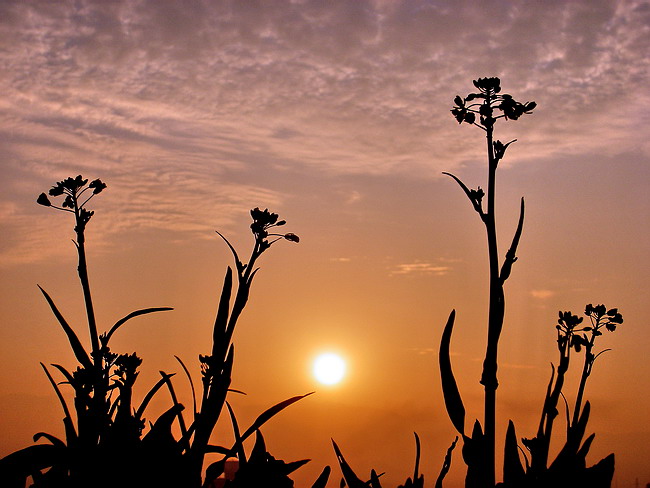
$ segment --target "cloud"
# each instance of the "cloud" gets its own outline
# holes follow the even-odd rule
[[[556,295],[556,292],[552,290],[542,289],[538,289],[536,290],[531,290],[530,294],[535,298],[542,300],[544,300],[552,297]]]
[[[401,264],[396,265],[390,272],[391,275],[420,274],[433,274],[437,276],[441,276],[446,274],[453,268],[446,266],[437,266],[430,263],[425,263],[415,262],[417,263]]]
[[[119,196],[122,212],[112,214],[114,228],[150,226],[188,232],[229,220],[223,216],[249,201],[262,201],[281,206],[289,195],[272,185],[272,172],[285,171],[289,179],[307,171],[317,174],[432,178],[482,156],[471,142],[481,137],[475,128],[457,125],[448,113],[454,96],[472,91],[471,79],[486,75],[502,76],[504,89],[522,100],[537,100],[536,113],[515,123],[518,140],[503,165],[562,155],[612,155],[627,149],[648,157],[650,143],[637,125],[646,122],[650,99],[647,88],[650,60],[650,12],[643,1],[614,1],[539,2],[460,2],[450,5],[427,2],[327,2],[311,1],[256,3],[234,1],[202,2],[113,1],[51,2],[35,0],[2,2],[0,6],[0,42],[9,48],[0,50],[1,73],[0,128],[2,176],[44,182],[80,173],[104,178]],[[446,271],[421,263],[398,268],[398,273]],[[514,122],[499,125],[499,138],[510,139]],[[365,193],[360,186],[348,197],[351,204]],[[33,194],[24,192],[21,204],[31,201]]]

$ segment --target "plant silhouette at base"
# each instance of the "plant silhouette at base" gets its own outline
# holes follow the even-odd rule
[[[235,259],[237,285],[231,305],[234,284],[232,269],[228,266],[215,320],[211,354],[200,357],[202,380],[201,404],[198,410],[191,375],[183,362],[177,358],[190,382],[193,394],[193,419],[188,427],[183,415],[184,406],[178,402],[171,379],[174,375],[160,371],[161,378],[147,393],[138,408],[133,407],[133,390],[142,360],[135,354],[115,354],[109,348],[110,340],[116,331],[132,318],[155,312],[173,310],[169,307],[146,308],[134,311],[117,321],[107,332],[99,334],[93,304],[86,260],[85,229],[94,212],[87,209],[88,202],[107,187],[100,179],[89,182],[81,176],[63,180],[38,197],[37,204],[73,214],[79,274],[90,338],[90,350],[86,348],[46,291],[39,287],[58,322],[65,332],[78,364],[73,372],[57,364],[52,365],[66,380],[59,384],[45,365],[41,365],[58,398],[64,413],[65,441],[46,433],[35,434],[34,441],[47,440],[48,444],[37,444],[15,452],[0,460],[0,483],[9,488],[23,488],[31,476],[34,488],[65,487],[134,487],[151,486],[175,488],[209,486],[223,471],[216,462],[209,466],[204,480],[202,474],[206,453],[219,453],[238,458],[243,469],[233,488],[253,486],[246,479],[256,479],[258,470],[288,486],[294,485],[287,475],[307,461],[289,464],[274,459],[267,451],[259,429],[279,412],[307,395],[290,398],[268,409],[260,415],[249,429],[240,436],[232,413],[231,420],[237,433],[235,445],[229,448],[210,445],[209,441],[229,391],[234,354],[232,339],[235,326],[249,298],[251,284],[258,270],[256,264],[261,255],[279,239],[297,243],[300,239],[293,233],[274,234],[275,228],[285,224],[276,214],[256,208],[251,211],[254,244],[248,263],[242,263],[233,247],[223,235],[219,234],[229,247]],[[164,386],[169,390],[173,404],[146,431],[144,413],[155,394]],[[250,459],[244,458],[243,441],[255,432],[258,438]],[[70,385],[74,393],[74,415],[60,388],[61,383]],[[324,488],[329,472],[327,467],[313,487]],[[178,440],[172,433],[172,426],[177,421],[181,435]],[[64,197],[61,204],[54,204],[49,198]]]
[[[450,358],[450,344],[456,313],[452,310],[442,335],[439,354],[442,389],[446,408],[452,423],[463,439],[462,455],[467,467],[465,486],[469,488],[491,488],[495,486],[495,451],[496,391],[498,387],[498,345],[503,326],[505,307],[504,283],[510,275],[523,229],[525,200],[521,200],[518,224],[509,248],[500,265],[497,242],[495,208],[495,188],[497,168],[507,149],[515,140],[505,143],[494,139],[494,127],[497,119],[514,120],[531,112],[536,106],[535,102],[520,103],[507,94],[501,94],[500,78],[480,78],[472,83],[480,91],[464,97],[456,96],[454,100],[455,106],[451,111],[459,124],[465,123],[479,127],[486,134],[488,169],[487,203],[484,208],[485,192],[479,187],[471,190],[456,176],[446,173],[455,180],[465,193],[486,228],[489,266],[489,300],[487,344],[480,383],[484,386],[484,414],[483,425],[476,419],[470,436],[465,433],[465,409],[452,370]],[[602,328],[612,331],[624,320],[616,308],[608,310],[602,305],[587,305],[585,312],[592,324],[580,327],[583,319],[568,312],[561,312],[557,328],[560,357],[556,375],[554,367],[547,391],[537,437],[521,440],[530,453],[531,459],[526,458],[526,467],[522,466],[514,423],[509,421],[504,448],[504,481],[498,485],[504,487],[589,486],[610,487],[614,467],[614,458],[612,454],[591,468],[586,468],[586,456],[594,438],[593,434],[582,442],[590,412],[589,401],[582,405],[586,383],[598,355],[593,352],[595,338],[602,334]],[[567,440],[556,459],[548,466],[549,449],[553,424],[558,412],[557,408],[570,360],[571,349],[578,353],[585,349],[583,369],[572,417],[566,405],[567,429]]]
[[[613,332],[619,324],[623,324],[623,318],[616,308],[608,310],[605,306],[588,304],[585,309],[584,315],[590,319],[590,324],[582,325],[584,317],[579,317],[569,312],[559,312],[558,324],[556,325],[559,360],[557,368],[553,367],[536,436],[531,439],[523,439],[523,443],[530,453],[530,465],[526,471],[516,476],[504,477],[504,486],[545,486],[550,483],[556,486],[575,486],[610,487],[614,472],[614,457],[612,453],[591,468],[586,468],[586,457],[595,436],[593,433],[583,442],[590,411],[589,401],[582,404],[587,380],[591,373],[595,360],[608,349],[595,354],[594,350],[595,338],[603,334],[603,329]],[[563,392],[564,381],[570,365],[571,353],[578,354],[584,349],[583,366],[572,415]],[[554,461],[548,466],[550,444],[554,422],[559,413],[558,404],[561,396],[565,402],[566,422],[566,442]],[[519,460],[517,450],[506,447],[506,459],[512,460],[512,464]]]

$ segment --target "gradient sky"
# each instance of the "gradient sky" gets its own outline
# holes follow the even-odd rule
[[[502,255],[516,225],[519,197],[526,197],[526,222],[517,262],[507,286],[507,317],[500,351],[499,434],[502,441],[508,418],[514,419],[520,436],[534,435],[552,362],[557,360],[554,328],[558,309],[580,313],[588,302],[620,307],[626,322],[614,333],[602,336],[599,347],[613,349],[599,358],[586,392],[593,405],[590,427],[597,434],[588,462],[616,452],[615,488],[650,482],[647,442],[650,431],[647,304],[649,295],[650,3],[642,0],[526,1],[58,1],[0,0],[0,273],[0,456],[27,445],[38,430],[62,435],[60,406],[38,363],[75,364],[65,339],[35,284],[47,289],[80,333],[84,330],[81,296],[76,280],[72,225],[67,216],[36,205],[35,198],[59,179],[79,174],[104,180],[109,188],[91,202],[96,214],[88,228],[89,264],[99,320],[106,327],[136,307],[173,306],[175,311],[136,320],[112,341],[119,352],[137,351],[144,359],[138,392],[142,396],[161,371],[179,371],[173,355],[182,357],[198,377],[197,354],[207,352],[220,283],[231,256],[213,231],[219,229],[241,250],[250,245],[248,209],[258,206],[280,213],[301,243],[278,242],[266,255],[235,338],[237,353],[233,387],[249,393],[232,399],[242,424],[248,424],[265,408],[288,397],[318,390],[270,422],[264,430],[271,453],[285,460],[314,459],[295,474],[297,486],[310,486],[324,465],[336,463],[329,439],[334,438],[360,476],[385,471],[386,486],[395,486],[411,474],[414,455],[413,430],[422,437],[424,475],[432,484],[455,432],[442,406],[436,352],[448,311],[457,309],[457,325],[452,342],[453,362],[470,420],[482,416],[482,389],[478,382],[485,338],[487,266],[483,226],[459,188],[441,171],[452,171],[472,187],[485,186],[484,137],[478,128],[458,125],[449,112],[454,96],[473,92],[472,78],[499,75],[505,91],[521,101],[535,100],[539,108],[517,122],[498,122],[497,137],[504,141],[516,138],[499,170],[498,216]],[[349,362],[347,380],[335,387],[318,386],[309,374],[309,362],[321,350],[338,350]],[[457,450],[447,486],[462,486],[463,465]],[[214,441],[228,445],[231,434],[225,421]],[[192,400],[180,374],[175,382],[187,406]],[[169,400],[162,394],[154,408],[166,409]],[[565,390],[570,401],[575,393],[575,377]],[[337,468],[329,485],[338,486]]]

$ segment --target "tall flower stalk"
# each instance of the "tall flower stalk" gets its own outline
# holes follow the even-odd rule
[[[441,345],[441,369],[446,405],[451,418],[465,442],[464,455],[468,468],[467,486],[493,487],[495,483],[495,443],[496,393],[498,386],[498,346],[503,324],[505,309],[504,284],[510,275],[513,263],[517,260],[516,253],[523,227],[524,215],[524,199],[521,200],[519,221],[511,244],[501,264],[498,249],[495,208],[496,176],[498,166],[511,142],[505,143],[494,139],[494,126],[498,119],[516,120],[523,115],[531,112],[536,106],[535,102],[519,103],[510,94],[501,94],[500,78],[478,78],[473,82],[478,91],[465,97],[455,96],[455,106],[451,111],[459,124],[466,123],[477,127],[485,132],[488,169],[487,200],[485,207],[483,200],[486,195],[482,188],[470,189],[457,177],[447,172],[461,187],[485,226],[487,237],[489,273],[489,303],[486,351],[480,383],[484,386],[484,416],[483,429],[477,421],[471,437],[464,434],[464,408],[453,376],[448,358],[449,341],[454,320],[453,311],[445,331],[446,338]]]

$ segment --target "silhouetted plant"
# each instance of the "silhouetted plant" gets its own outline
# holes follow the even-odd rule
[[[503,324],[505,308],[504,283],[510,275],[512,266],[517,259],[516,253],[523,227],[524,217],[524,199],[521,200],[519,221],[510,247],[501,266],[498,250],[495,209],[495,185],[497,168],[507,149],[515,140],[505,143],[494,139],[494,127],[497,119],[514,120],[531,112],[536,106],[535,102],[520,103],[508,94],[502,94],[499,77],[474,79],[473,85],[479,90],[464,97],[456,96],[454,100],[455,106],[451,111],[458,122],[477,126],[485,132],[487,147],[488,173],[486,208],[483,203],[485,192],[479,187],[471,190],[457,177],[447,172],[461,187],[485,226],[487,234],[489,269],[489,301],[487,346],[480,383],[484,386],[485,395],[483,428],[477,419],[470,437],[465,434],[464,425],[465,410],[453,376],[449,359],[449,341],[453,327],[455,313],[451,313],[444,333],[440,351],[440,361],[443,389],[447,409],[454,425],[464,439],[463,456],[468,468],[466,485],[492,487],[495,482],[495,428],[498,357],[498,346]]]
[[[248,263],[242,263],[235,249],[223,235],[218,233],[231,250],[235,260],[237,283],[234,300],[230,305],[234,286],[232,269],[228,267],[221,294],[213,332],[213,344],[211,354],[200,357],[203,390],[198,410],[191,375],[183,362],[177,357],[192,386],[194,408],[192,423],[188,428],[182,413],[184,406],[178,402],[171,380],[174,375],[161,372],[161,379],[150,389],[137,409],[132,406],[133,389],[142,360],[135,354],[115,354],[108,348],[111,337],[129,319],[152,312],[172,310],[168,307],[147,308],[133,312],[120,319],[106,333],[98,333],[88,276],[85,247],[85,229],[93,214],[85,205],[107,187],[100,179],[90,182],[79,176],[61,181],[50,189],[49,196],[43,193],[37,199],[38,204],[74,214],[79,276],[83,293],[91,344],[89,353],[48,294],[41,290],[54,314],[66,334],[79,365],[72,373],[59,364],[53,365],[73,388],[76,423],[59,386],[46,366],[42,366],[59,399],[64,412],[65,442],[47,433],[37,433],[33,440],[47,439],[51,444],[39,444],[17,451],[0,460],[0,479],[7,487],[24,487],[28,477],[32,476],[34,488],[58,487],[151,486],[175,487],[209,486],[221,473],[217,462],[209,467],[203,481],[202,472],[205,455],[210,452],[225,454],[224,458],[237,457],[243,469],[233,487],[254,486],[250,480],[261,476],[293,486],[287,475],[307,461],[286,464],[267,453],[259,428],[276,414],[307,395],[291,398],[272,407],[260,415],[249,429],[240,436],[232,410],[231,417],[236,434],[236,444],[228,449],[208,444],[229,390],[234,354],[232,338],[236,324],[248,300],[253,279],[257,272],[256,261],[271,245],[281,239],[299,243],[299,237],[292,233],[273,233],[274,228],[286,225],[275,213],[256,208],[251,211],[254,244]],[[169,389],[173,405],[156,420],[144,437],[145,423],[143,415],[151,399],[164,386]],[[242,442],[256,431],[259,435],[250,459],[246,459]],[[327,468],[314,486],[323,488],[330,472]],[[181,437],[177,440],[170,431],[175,420],[180,425]],[[49,197],[63,197],[62,205],[53,204]]]
[[[477,419],[469,436],[465,432],[465,409],[452,371],[449,348],[456,312],[452,310],[442,335],[439,357],[442,387],[447,411],[454,426],[463,438],[462,456],[467,466],[466,487],[495,487],[495,427],[498,356],[498,344],[502,330],[505,308],[504,284],[510,275],[523,227],[524,217],[524,199],[521,200],[519,220],[512,242],[501,265],[499,265],[495,212],[495,184],[498,165],[512,141],[505,143],[494,139],[494,125],[499,118],[515,120],[535,109],[535,102],[520,103],[507,94],[501,94],[500,80],[496,78],[481,78],[473,82],[479,92],[464,97],[456,96],[452,114],[460,124],[467,123],[481,128],[486,134],[488,167],[487,208],[482,204],[485,193],[480,187],[471,190],[457,177],[447,172],[463,190],[486,227],[489,265],[489,303],[487,345],[480,383],[484,386],[485,395],[483,428]],[[526,457],[526,469],[521,462],[514,423],[509,421],[504,448],[504,481],[500,485],[506,487],[588,486],[610,486],[614,468],[614,456],[610,455],[595,466],[587,469],[585,459],[594,436],[582,442],[590,410],[589,401],[582,405],[586,383],[598,354],[593,353],[595,338],[602,334],[602,328],[612,331],[624,320],[617,309],[608,310],[602,305],[587,305],[585,313],[591,320],[591,326],[581,326],[583,319],[568,312],[561,312],[557,326],[560,357],[556,377],[554,368],[547,390],[537,436],[523,441],[531,456],[530,464]],[[567,440],[556,459],[548,466],[549,449],[553,424],[558,412],[557,407],[570,361],[571,350],[578,353],[585,348],[583,369],[572,417],[566,404]]]
[[[590,318],[590,325],[582,326],[584,317],[579,317],[569,312],[560,312],[558,322],[556,326],[558,350],[560,355],[557,370],[553,368],[545,399],[537,434],[533,439],[523,439],[523,443],[530,452],[531,458],[529,468],[524,471],[515,466],[519,474],[504,480],[504,486],[519,486],[525,482],[526,486],[544,486],[551,484],[558,486],[595,486],[610,487],[614,470],[614,454],[609,455],[592,468],[586,468],[586,458],[595,434],[590,435],[583,444],[583,439],[590,411],[589,401],[582,405],[586,383],[597,357],[608,349],[595,354],[593,350],[596,337],[601,336],[603,329],[613,332],[619,324],[623,324],[623,318],[616,308],[608,310],[605,306],[588,304],[585,309],[584,315]],[[570,415],[569,406],[563,393],[564,380],[570,364],[571,353],[580,354],[584,348],[583,366],[572,415]],[[559,413],[558,406],[560,396],[565,400],[566,420],[566,442],[554,461],[548,467],[549,451],[554,421]],[[506,447],[506,459],[511,461],[513,467],[518,460],[518,452],[512,447]],[[512,429],[515,438],[513,424]]]

